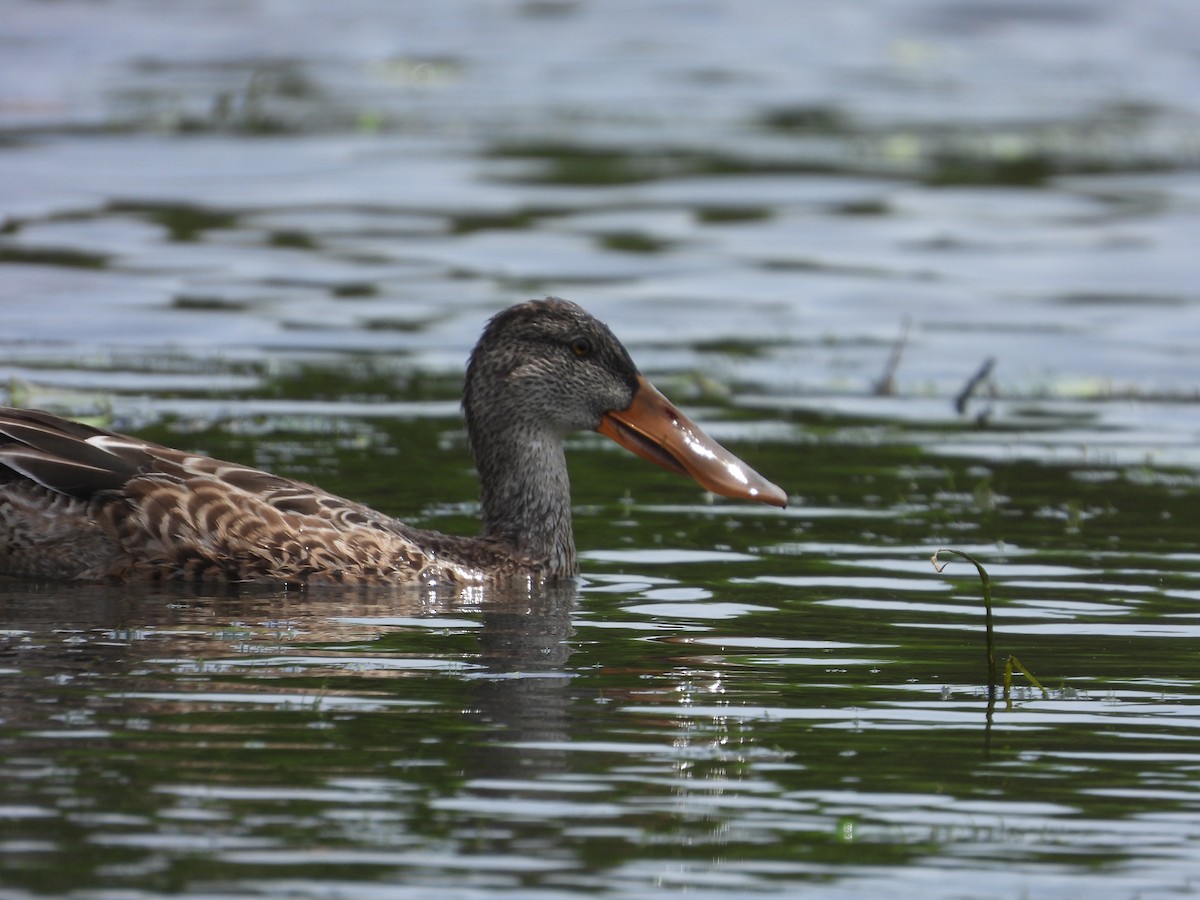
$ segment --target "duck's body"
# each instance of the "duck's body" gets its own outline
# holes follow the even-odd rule
[[[477,538],[457,537],[414,528],[364,506],[287,478],[97,429],[38,411],[0,408],[0,574],[72,580],[201,580],[304,584],[340,583],[481,582],[517,576],[543,580],[577,575],[563,437],[574,430],[596,429],[664,467],[690,474],[712,491],[784,506],[785,495],[710,440],[645,381],[608,328],[567,301],[550,299],[515,306],[492,318],[471,357],[463,403],[471,449],[480,475],[483,533]]]
[[[37,411],[0,409],[0,433],[11,440],[0,451],[9,466],[21,465],[56,486],[50,489],[32,478],[16,476],[0,486],[0,571],[8,574],[72,580],[157,580],[304,583],[478,582],[486,578],[535,573],[537,566],[486,540],[458,537],[413,528],[360,504],[323,492],[318,488],[250,468],[103,431]]]

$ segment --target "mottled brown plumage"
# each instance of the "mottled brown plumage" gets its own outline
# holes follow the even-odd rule
[[[470,445],[480,477],[483,533],[471,539],[414,528],[362,505],[279,476],[93,428],[40,411],[0,408],[0,574],[79,580],[183,580],[306,584],[440,582],[474,583],[511,577],[542,579],[577,575],[563,437],[576,430],[597,429],[665,467],[690,474],[713,491],[783,505],[785,495],[709,440],[642,379],[625,349],[605,326],[572,303],[552,298],[514,306],[491,319],[470,358],[463,404]],[[644,415],[647,397],[655,409]]]

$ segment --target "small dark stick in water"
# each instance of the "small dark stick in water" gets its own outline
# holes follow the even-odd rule
[[[988,381],[994,368],[996,361],[994,357],[987,357],[974,375],[970,378],[956,397],[954,403],[955,411],[961,415],[966,413],[967,406],[980,385]],[[979,424],[984,424],[990,413],[990,406],[977,417]]]

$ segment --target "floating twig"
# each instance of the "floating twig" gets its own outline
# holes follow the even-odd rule
[[[966,383],[954,400],[954,408],[959,415],[965,414],[969,402],[981,384],[989,379],[996,362],[995,357],[987,357],[978,369]],[[981,420],[986,419],[986,411],[981,416]]]

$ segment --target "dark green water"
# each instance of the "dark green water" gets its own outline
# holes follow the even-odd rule
[[[573,449],[579,540],[588,561],[582,585],[533,595],[420,591],[194,593],[190,591],[10,584],[4,590],[4,800],[0,836],[8,887],[46,895],[77,891],[289,896],[368,895],[372,887],[412,896],[694,893],[741,897],[803,886],[834,892],[921,891],[924,880],[984,870],[1006,896],[1060,879],[1071,895],[1183,889],[1189,876],[1200,719],[1193,556],[1180,536],[1194,529],[1194,505],[1171,473],[938,457],[901,428],[866,446],[837,439],[837,421],[806,422],[778,412],[797,438],[734,445],[768,473],[793,471],[805,501],[784,513],[705,502],[690,485],[589,439]],[[325,436],[281,428],[249,438],[165,428],[148,432],[251,461],[267,456],[351,496],[394,495],[393,479],[424,486],[431,496],[468,501],[471,489],[454,419],[329,423]],[[1017,675],[1014,708],[989,707],[979,584],[962,562],[938,576],[926,559],[939,545],[969,548],[993,576],[999,654],[1015,654],[1049,689],[1043,697]],[[452,530],[470,527],[465,508],[408,494],[395,513]],[[369,427],[396,455],[389,467],[344,435]],[[1060,513],[1066,482],[1077,514]]]

